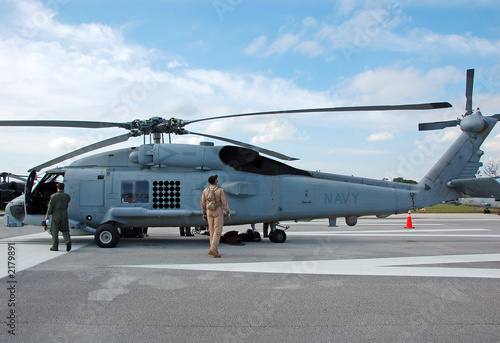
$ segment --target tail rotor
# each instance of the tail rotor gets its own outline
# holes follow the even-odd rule
[[[454,120],[434,122],[422,123],[419,124],[419,131],[438,130],[459,125],[463,132],[474,134],[484,131],[493,120],[497,122],[500,118],[500,114],[484,117],[479,110],[473,111],[472,106],[473,87],[474,79],[474,69],[468,69],[466,76],[466,88],[465,95],[466,99],[465,112],[463,116]]]

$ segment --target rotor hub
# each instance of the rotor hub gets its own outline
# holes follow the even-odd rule
[[[137,119],[129,123],[129,128],[133,136],[137,136],[141,134],[147,135],[156,133],[165,134],[179,134],[181,135],[189,133],[184,129],[186,122],[181,119],[175,118],[166,119],[159,117],[153,117],[146,120],[141,120]]]

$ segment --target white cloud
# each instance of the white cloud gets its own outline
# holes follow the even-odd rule
[[[444,95],[444,85],[451,81],[456,80],[458,75],[463,79],[465,89],[465,78],[462,72],[450,67],[430,69],[427,73],[413,67],[409,67],[402,69],[397,66],[391,66],[389,67],[384,67],[360,73],[351,78],[345,80],[342,86],[342,92],[344,96],[358,99],[361,103],[368,104],[381,104],[385,103],[390,104],[403,103],[419,101],[438,101],[441,96]]]
[[[400,36],[399,43],[396,47],[396,50],[403,50],[409,52],[417,52],[426,51],[432,54],[440,53],[451,54],[449,53],[468,54],[476,54],[482,56],[500,56],[500,40],[492,40],[473,36],[470,32],[464,35],[456,34],[438,34],[425,29],[413,29],[408,36]]]
[[[379,141],[390,140],[394,139],[394,134],[390,132],[379,132],[377,133],[371,134],[367,139],[367,141]]]
[[[336,148],[328,151],[328,154],[333,154],[354,155],[358,156],[367,155],[384,155],[389,153],[386,151],[378,150],[369,148],[365,149],[340,148]]]
[[[48,145],[51,149],[55,150],[64,151],[70,151],[78,148],[77,144],[78,142],[79,141],[75,138],[65,137],[59,137],[49,141]]]
[[[459,129],[454,129],[450,128],[450,129],[441,130],[433,131],[435,132],[429,134],[430,139],[438,143],[442,143],[451,142],[457,139],[461,132]]]
[[[4,95],[1,118],[6,119],[17,117],[33,118],[41,115],[45,118],[56,117],[63,117],[67,119],[75,119],[79,116],[78,112],[85,111],[85,119],[97,119],[110,112],[105,106],[109,99],[114,99],[121,90],[134,84],[143,82],[154,73],[144,67],[149,63],[147,56],[151,53],[140,47],[126,43],[120,30],[97,24],[67,25],[55,21],[52,13],[37,2],[16,1],[18,11],[16,16],[9,17],[9,25],[2,27],[2,34],[0,40],[0,72],[2,79],[0,86],[0,93]],[[96,107],[101,107],[99,112]]]
[[[245,54],[254,55],[259,54],[262,49],[265,48],[265,45],[267,41],[267,37],[263,36],[260,36],[252,41],[252,43],[244,49]]]
[[[320,55],[323,53],[323,49],[319,43],[317,41],[313,40],[308,40],[310,41],[306,41],[298,43],[294,49],[294,51],[297,51],[312,57],[315,57]]]
[[[259,125],[259,129],[257,135],[253,137],[251,143],[257,145],[262,144],[266,144],[277,141],[281,141],[290,140],[291,137],[293,137],[297,130],[290,122],[282,118],[278,117],[274,117],[271,121],[263,125]]]
[[[167,67],[170,69],[173,69],[181,67],[187,67],[188,65],[188,63],[182,60],[176,60],[178,59],[174,60],[173,60],[167,63]]]
[[[315,18],[308,16],[310,17],[306,17],[302,22],[304,28],[313,28],[317,26],[318,24],[317,20]]]
[[[280,55],[288,51],[294,47],[299,41],[300,40],[298,36],[299,35],[290,34],[290,33],[282,36],[272,43],[270,45],[267,50],[266,55],[273,55],[275,54]]]
[[[263,36],[257,38],[245,49],[245,53],[265,57],[284,54],[289,52],[302,53],[306,52],[311,57],[323,56],[329,60],[341,56],[345,61],[350,62],[352,58],[366,51],[387,51],[408,53],[427,56],[456,54],[470,56],[474,55],[500,57],[500,40],[478,37],[469,32],[462,34],[455,33],[445,34],[435,32],[423,27],[411,27],[411,17],[407,16],[401,3],[396,1],[349,1],[337,2],[338,17],[341,21],[330,20],[321,22],[311,16],[303,18],[301,27],[286,28],[287,32],[282,28],[280,37],[266,47],[267,38]],[[490,5],[494,3],[486,1],[485,5]]]
[[[494,155],[496,159],[500,158],[500,134],[497,134],[497,135],[488,139],[484,144],[485,151]]]

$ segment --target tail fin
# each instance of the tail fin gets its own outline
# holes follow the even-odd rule
[[[498,120],[488,117],[482,117],[485,123],[485,128],[480,132],[472,132],[464,131],[447,151],[419,183],[422,188],[422,192],[418,194],[419,198],[416,202],[417,207],[424,207],[439,203],[443,201],[452,200],[460,197],[460,195],[455,189],[451,187],[451,181],[455,179],[465,179],[474,177],[482,165],[480,161],[483,152],[480,147],[495,125]]]

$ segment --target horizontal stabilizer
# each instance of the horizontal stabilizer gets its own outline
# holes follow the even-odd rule
[[[468,197],[481,198],[500,198],[500,183],[494,178],[472,178],[470,179],[455,179],[450,181],[449,185],[454,188],[462,194]]]

